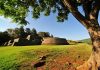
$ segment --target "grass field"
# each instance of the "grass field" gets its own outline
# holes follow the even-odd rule
[[[25,46],[9,47],[11,46],[5,47],[0,47],[0,70],[72,70],[72,68],[74,68],[78,66],[83,63],[88,59],[91,52],[91,48],[90,45],[86,44],[78,44],[76,45],[49,45],[33,46]],[[38,65],[35,69],[34,65],[39,64],[37,63],[41,63],[43,64],[39,66]],[[42,58],[45,57],[45,59]],[[42,62],[45,62],[43,63]]]

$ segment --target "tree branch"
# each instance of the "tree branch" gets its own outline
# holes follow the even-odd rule
[[[67,7],[75,18],[87,28],[90,26],[89,22],[78,10],[74,5],[72,1],[71,3],[71,0],[63,0],[64,5]]]
[[[83,8],[85,15],[86,18],[89,19],[89,15],[91,11],[92,7],[92,3],[93,1],[84,0],[82,3],[83,4]]]
[[[89,14],[90,19],[97,20],[98,20],[98,16],[100,8],[100,0],[96,0],[94,4],[93,3],[93,7],[90,13],[90,16]]]

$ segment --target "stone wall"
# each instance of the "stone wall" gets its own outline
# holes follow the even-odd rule
[[[43,39],[42,44],[45,45],[68,45],[69,44],[66,39],[62,38],[58,38],[54,37],[55,38],[49,37],[47,37]]]

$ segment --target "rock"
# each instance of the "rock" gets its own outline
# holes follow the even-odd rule
[[[12,45],[13,41],[14,40],[9,40],[7,45],[10,46]]]
[[[16,38],[18,39],[14,39],[14,42],[19,42],[20,38]]]
[[[8,42],[6,42],[5,41],[4,46],[7,46],[8,44]]]
[[[32,35],[28,35],[26,39],[29,40],[30,40],[31,36]]]

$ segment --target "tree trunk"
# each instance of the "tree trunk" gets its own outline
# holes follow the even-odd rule
[[[88,7],[89,9],[90,10],[86,11],[84,10],[84,13],[87,14],[86,16],[82,15],[77,9],[72,0],[62,0],[66,8],[70,9],[69,10],[76,19],[87,28],[91,38],[93,47],[92,48],[92,52],[90,57],[88,61],[81,66],[76,69],[79,70],[100,70],[100,27],[98,21],[98,16],[100,8],[99,5],[100,5],[99,2],[100,0],[95,0],[95,3],[93,3],[94,1],[90,4],[91,8],[91,9],[87,6],[86,10],[87,10]],[[87,15],[88,17],[89,18],[86,17]],[[89,0],[91,1],[93,0]],[[88,11],[88,15],[87,13]]]
[[[88,28],[88,31],[90,35],[92,42],[93,47],[92,48],[92,52],[90,57],[89,60],[82,65],[78,67],[77,66],[77,70],[100,70],[100,26],[98,25],[99,26],[94,25],[97,27],[92,27]]]

